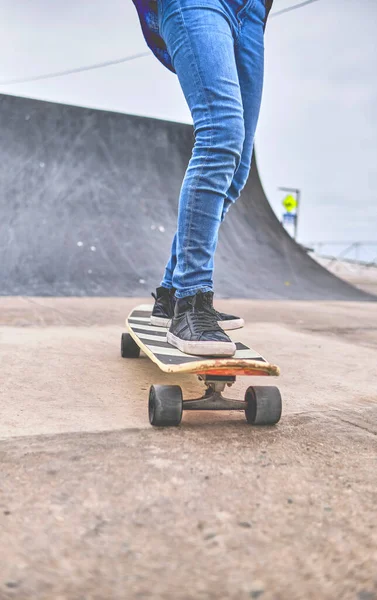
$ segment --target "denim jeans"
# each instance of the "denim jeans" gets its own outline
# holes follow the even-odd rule
[[[230,207],[237,199],[246,183],[250,170],[254,140],[262,95],[264,63],[264,32],[265,0],[158,0],[158,17],[160,33],[165,42],[193,119],[195,138],[195,144],[181,188],[179,203],[177,232],[174,237],[170,257],[161,285],[167,288],[176,287],[176,296],[180,298],[195,294],[199,290],[205,292],[213,290],[214,256],[218,239],[219,228]]]

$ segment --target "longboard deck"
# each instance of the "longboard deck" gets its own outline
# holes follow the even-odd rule
[[[232,376],[242,375],[265,376],[278,376],[280,372],[279,367],[268,363],[259,353],[240,342],[235,341],[237,349],[234,357],[228,358],[195,356],[186,354],[166,342],[167,328],[157,327],[150,324],[150,319],[153,307],[152,305],[139,305],[134,308],[126,319],[126,326],[131,336],[143,352],[163,371],[167,373],[185,373]]]

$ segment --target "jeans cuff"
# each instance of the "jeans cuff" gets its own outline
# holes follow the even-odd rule
[[[170,282],[165,279],[163,279],[160,284],[160,286],[168,289],[172,289],[173,286],[171,280]]]
[[[204,293],[208,292],[212,292],[213,290],[211,287],[207,286],[196,286],[198,287],[194,287],[181,290],[175,292],[175,296],[178,298],[182,298],[195,295],[198,291],[200,291]]]

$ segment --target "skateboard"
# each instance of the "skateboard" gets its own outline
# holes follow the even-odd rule
[[[164,373],[196,375],[206,388],[203,397],[196,399],[183,400],[182,391],[179,385],[152,385],[149,392],[149,419],[152,426],[176,426],[180,424],[183,410],[231,410],[244,411],[248,423],[254,425],[274,425],[280,420],[282,409],[282,400],[278,388],[274,386],[251,386],[247,388],[243,401],[225,398],[222,394],[226,387],[234,385],[237,376],[278,376],[280,372],[279,367],[269,363],[256,351],[240,342],[235,342],[237,350],[234,356],[230,358],[193,356],[182,352],[166,342],[167,328],[150,325],[150,321],[153,305],[141,304],[132,310],[126,320],[127,333],[123,333],[121,339],[121,357],[126,358],[139,358],[141,351],[156,364]]]

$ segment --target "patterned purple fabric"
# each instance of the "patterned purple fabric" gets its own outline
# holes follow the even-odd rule
[[[141,26],[146,42],[148,46],[161,63],[171,71],[175,73],[170,56],[167,50],[166,45],[159,33],[158,20],[158,15],[157,0],[132,0],[137,10]]]
[[[175,73],[169,53],[167,50],[166,45],[159,33],[158,20],[158,13],[157,0],[132,0],[137,10],[141,26],[146,42],[148,46],[161,63],[171,71]],[[271,8],[273,0],[265,0],[266,8],[266,21]]]

